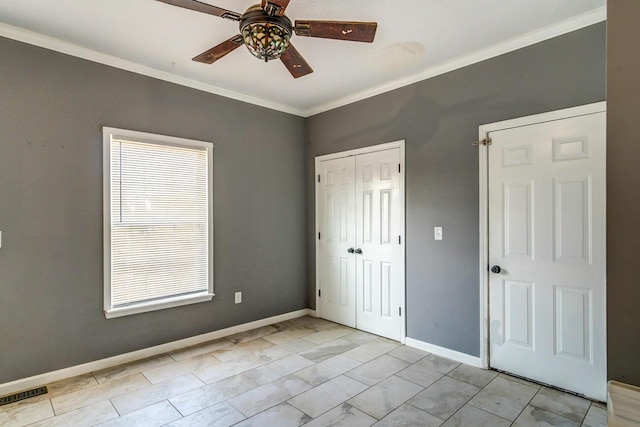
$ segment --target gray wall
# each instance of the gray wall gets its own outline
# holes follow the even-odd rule
[[[545,42],[309,118],[306,131],[307,202],[308,212],[307,233],[309,305],[315,307],[314,156],[402,139],[406,140],[406,240],[407,332],[409,337],[472,355],[479,356],[478,201],[478,152],[470,143],[478,139],[478,125],[604,100],[605,96],[605,24],[601,23]],[[433,226],[444,226],[444,241],[433,241]]]
[[[637,224],[640,217],[640,193],[637,188],[640,181],[640,168],[637,163],[640,158],[640,47],[640,3],[636,0],[609,0],[608,7],[607,53],[607,276],[608,378],[640,386],[640,309],[640,264],[637,259],[640,252],[640,229]]]
[[[477,138],[478,125],[521,116],[604,100],[605,25],[598,25],[307,119],[291,116],[0,38],[0,229],[4,232],[0,255],[0,383],[127,352],[314,305],[315,307],[314,156],[401,139],[407,140],[407,323],[410,337],[477,356],[479,352],[478,291],[478,189],[477,152],[469,143]],[[107,320],[102,313],[102,125],[214,141],[215,253],[216,296],[212,302]],[[630,379],[628,373],[612,370],[612,363],[634,360],[639,340],[624,333],[612,337],[612,327],[634,318],[624,313],[613,319],[609,310],[609,370],[619,379]],[[637,296],[637,271],[631,259],[613,286],[609,257],[609,303],[617,297],[622,305]],[[619,237],[619,253],[630,259],[637,243]],[[624,110],[639,106],[623,86],[619,88]],[[616,214],[628,208],[609,188],[609,209],[619,203]],[[445,240],[437,243],[432,238],[433,225],[444,226]],[[233,305],[233,291],[243,291],[243,305]],[[619,179],[636,178],[637,168],[631,166]],[[626,166],[629,157],[621,153],[617,161]],[[610,254],[615,233],[608,236]],[[629,6],[636,0],[616,1]]]
[[[305,252],[304,119],[152,79],[5,39],[0,39],[0,228],[3,237],[0,252],[0,383],[143,348],[307,307]],[[210,302],[108,320],[102,314],[103,273],[102,204],[102,125],[214,142],[215,258],[215,298]],[[233,305],[233,291],[243,291],[243,304]]]

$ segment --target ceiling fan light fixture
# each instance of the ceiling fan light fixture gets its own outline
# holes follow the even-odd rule
[[[167,4],[239,22],[240,33],[194,57],[193,61],[208,64],[212,64],[244,44],[252,55],[266,62],[270,60],[279,58],[292,76],[297,79],[313,72],[312,68],[290,42],[293,33],[298,36],[371,43],[374,39],[377,27],[377,22],[325,21],[295,21],[295,26],[284,13],[291,0],[261,0],[261,4],[256,4],[250,7],[242,14],[211,5],[200,0],[156,0]]]
[[[260,59],[267,61],[280,58],[282,54],[289,46],[289,42],[292,32],[292,28],[291,21],[285,16],[272,16],[265,12],[258,4],[248,9],[240,21],[240,28],[244,43],[251,54]]]
[[[279,58],[284,51],[288,48],[291,34],[286,32],[286,30],[278,25],[266,23],[256,23],[245,26],[242,33],[245,44],[251,54],[260,59],[267,61]]]

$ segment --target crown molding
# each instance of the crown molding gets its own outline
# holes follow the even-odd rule
[[[302,117],[308,117],[391,91],[406,86],[461,68],[492,58],[583,28],[606,20],[606,7],[600,7],[592,11],[490,47],[427,69],[413,75],[405,77],[320,105],[307,109],[301,109],[288,105],[280,104],[183,77],[64,41],[20,28],[0,23],[0,36],[117,68],[210,93],[270,109]]]
[[[600,7],[592,11],[523,35],[495,45],[487,49],[483,49],[464,56],[427,69],[419,73],[368,89],[304,111],[304,117],[308,117],[359,101],[431,78],[440,75],[532,45],[606,20],[606,7]]]
[[[165,81],[255,105],[282,112],[305,117],[304,111],[293,107],[250,96],[216,86],[180,76],[97,51],[55,38],[6,24],[0,22],[0,36],[58,52],[83,59]]]

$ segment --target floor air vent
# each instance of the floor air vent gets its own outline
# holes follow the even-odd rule
[[[46,385],[38,388],[20,392],[10,395],[0,397],[0,406],[6,405],[12,403],[30,398],[44,394],[48,392]]]

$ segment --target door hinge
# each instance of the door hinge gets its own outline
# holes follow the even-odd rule
[[[319,184],[320,182],[320,175],[317,176],[318,182]]]
[[[400,245],[401,243],[401,236],[398,236],[398,241]]]
[[[401,164],[398,164],[398,171],[400,174],[401,170]]]
[[[400,318],[402,315],[402,311],[400,310],[402,310],[400,306],[399,308],[399,314]]]
[[[321,234],[319,231],[318,236],[319,241],[321,238]]]
[[[319,288],[318,292],[318,296],[320,299],[321,295],[321,291]]]
[[[473,146],[488,146],[492,144],[492,140],[488,135],[485,139],[478,141],[473,142],[472,145]]]

